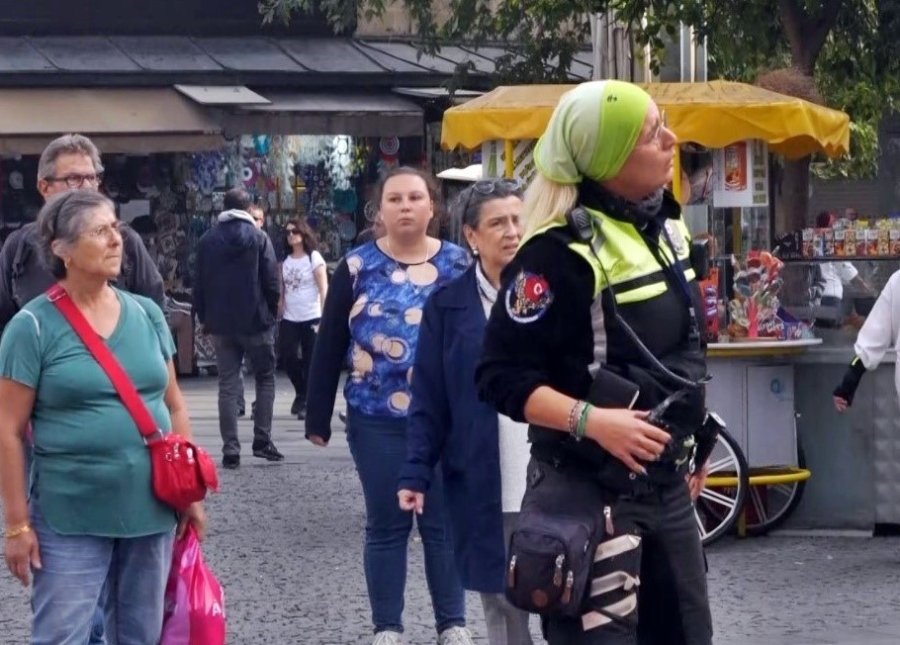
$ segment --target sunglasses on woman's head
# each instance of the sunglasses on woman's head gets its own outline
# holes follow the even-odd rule
[[[475,192],[485,196],[493,194],[494,192],[505,193],[508,195],[519,195],[524,187],[523,183],[518,179],[496,178],[494,179],[482,180],[475,182],[461,193],[459,197],[465,196],[463,207],[461,212],[464,217],[471,202],[472,197]]]
[[[472,186],[472,189],[484,195],[490,194],[496,191],[501,191],[505,190],[509,192],[517,192],[523,190],[523,183],[518,179],[499,178],[497,179],[483,180],[475,182]]]

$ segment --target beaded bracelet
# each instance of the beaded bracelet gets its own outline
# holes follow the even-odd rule
[[[576,430],[576,438],[579,440],[585,437],[586,433],[586,428],[588,416],[590,411],[594,406],[589,403],[585,402],[580,415]]]
[[[567,427],[569,434],[576,439],[580,439],[578,432],[578,428],[581,416],[587,403],[583,401],[577,401],[572,407],[569,414]]]
[[[10,539],[15,538],[23,534],[30,532],[32,528],[29,523],[25,523],[15,528],[7,529],[4,534],[4,539]]]

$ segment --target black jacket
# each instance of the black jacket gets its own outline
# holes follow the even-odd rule
[[[40,244],[40,235],[36,222],[31,222],[10,234],[0,252],[0,332],[11,318],[29,301],[45,292],[56,280],[45,265],[41,257]],[[118,286],[130,292],[150,298],[164,309],[164,282],[155,264],[146,249],[139,235],[129,227],[123,227],[123,245],[124,253],[122,271]]]
[[[529,240],[503,272],[502,287],[487,325],[483,356],[476,373],[481,397],[514,420],[523,421],[526,400],[542,384],[577,399],[586,400],[592,383],[591,366],[596,363],[595,346],[602,338],[603,363],[642,387],[635,409],[652,409],[671,392],[660,389],[650,367],[614,319],[608,290],[604,290],[601,300],[602,317],[593,311],[595,276],[589,264],[557,237],[544,233]],[[619,312],[650,350],[667,367],[694,381],[705,376],[706,367],[702,349],[689,347],[690,314],[680,287],[668,276],[669,289],[657,298],[619,306]],[[611,457],[592,441],[576,442],[563,432],[532,426],[529,431],[533,454],[562,453],[590,468],[605,467]],[[516,283],[523,278],[542,284],[540,301],[524,313],[516,307]],[[657,243],[665,217],[679,217],[678,206],[668,198],[656,220],[647,227],[649,243]],[[701,301],[696,282],[690,283],[695,309]],[[628,218],[628,213],[615,213],[605,203],[603,210],[609,217]],[[595,317],[602,322],[597,330],[593,325]]]
[[[255,227],[248,214],[246,218],[238,216],[219,223],[201,238],[198,248],[193,294],[194,310],[207,332],[217,335],[248,335],[262,332],[275,325],[280,292],[278,265],[272,244],[267,235]]]

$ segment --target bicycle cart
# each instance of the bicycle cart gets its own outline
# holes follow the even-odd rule
[[[696,505],[698,526],[705,545],[709,544],[736,527],[741,535],[761,535],[781,524],[789,516],[801,499],[805,482],[812,474],[806,466],[796,427],[797,416],[794,405],[793,366],[788,358],[822,342],[819,338],[803,340],[722,343],[710,344],[708,352],[710,372],[713,378],[707,387],[707,405],[718,412],[728,425],[710,459],[710,477]]]

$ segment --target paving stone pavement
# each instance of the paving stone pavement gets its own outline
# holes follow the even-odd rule
[[[288,458],[281,465],[263,462],[250,456],[251,421],[241,421],[242,438],[246,441],[241,470],[222,472],[223,491],[209,500],[210,532],[204,547],[207,559],[225,587],[230,643],[241,645],[360,645],[371,642],[368,602],[361,562],[364,516],[361,491],[338,418],[331,446],[321,450],[303,440],[301,424],[288,415],[291,398],[287,381],[279,381],[274,440]],[[900,541],[893,539],[770,536],[765,538],[720,541],[708,550],[709,576],[717,645],[884,645],[900,643]],[[436,642],[423,568],[421,543],[411,539],[405,616],[408,645],[429,645]],[[216,457],[219,453],[215,385],[212,379],[190,379],[183,381],[197,437]],[[4,570],[0,575],[0,643],[26,643],[28,639],[28,594]],[[476,594],[466,598],[470,625],[478,643],[486,643],[481,606]]]

